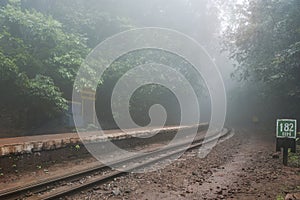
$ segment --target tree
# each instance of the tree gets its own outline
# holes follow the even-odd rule
[[[23,96],[20,109],[16,106],[14,112],[24,109],[28,113],[36,113],[36,110],[42,110],[53,116],[66,108],[66,100],[70,100],[75,76],[89,50],[108,37],[132,27],[157,26],[175,29],[196,37],[206,48],[212,47],[214,35],[217,31],[218,19],[214,12],[209,12],[212,5],[206,0],[200,2],[193,0],[185,1],[179,0],[162,2],[157,0],[151,1],[141,1],[137,0],[122,2],[114,0],[92,0],[88,2],[81,0],[5,0],[0,3],[0,40],[1,52],[6,59],[11,62],[13,67],[8,67],[7,71],[12,70],[17,78],[9,79],[10,87],[18,88],[16,95]],[[193,76],[193,72],[185,61],[166,54],[149,52],[141,52],[115,62],[99,83],[99,89],[106,92],[96,99],[100,101],[110,96],[111,89],[116,81],[133,65],[138,65],[154,59],[162,63],[173,66],[179,70],[195,85],[199,83],[199,76]],[[140,112],[146,110],[152,103],[158,103],[158,99],[172,111],[176,102],[170,103],[173,98],[172,94],[165,88],[152,85],[137,91],[131,102],[133,115],[143,123],[148,120]],[[79,81],[88,89],[97,79],[93,70],[85,65],[87,77]],[[199,87],[194,86],[199,97],[203,88],[200,84]],[[17,98],[11,93],[7,93],[10,98]],[[17,103],[6,101],[13,105]],[[38,116],[39,119],[48,118]],[[15,79],[21,84],[16,84]],[[109,114],[104,117],[110,118]],[[111,106],[105,104],[106,108]],[[23,119],[29,118],[24,116]]]
[[[27,0],[22,3],[22,7],[30,9],[34,8],[45,14],[50,14],[58,21],[62,22],[64,30],[82,35],[87,38],[89,47],[93,48],[100,42],[112,35],[126,29],[133,27],[155,26],[175,29],[186,33],[195,37],[208,48],[212,47],[214,34],[217,30],[218,20],[214,12],[210,12],[208,1],[201,1],[201,3],[194,1],[169,0],[164,2],[156,0],[152,1],[141,1],[137,0],[129,1],[101,0],[92,0],[88,2],[81,0]],[[165,57],[165,60],[173,60],[173,62],[161,62],[172,66],[177,65],[183,74],[190,75],[190,79],[196,90],[199,97],[202,95],[199,91],[204,89],[202,84],[197,87],[199,76],[193,77],[188,65],[181,60],[172,56],[165,54],[162,56],[158,53],[142,51],[143,52],[128,55],[127,58],[116,61],[108,72],[104,74],[102,82],[99,86],[96,104],[98,108],[98,115],[110,124],[113,124],[113,120],[110,105],[111,94],[116,81],[133,66],[137,66],[153,59],[160,62],[161,57]],[[131,105],[132,116],[139,120],[141,124],[145,124],[149,120],[146,114],[150,105],[154,102],[159,103],[158,98],[168,108],[167,101],[169,104],[170,110],[174,111],[173,116],[179,116],[176,106],[176,102],[171,102],[174,98],[166,88],[154,86],[148,86],[135,93],[135,97],[132,98]],[[83,84],[87,89],[92,85],[90,80],[95,79],[90,72],[85,79]]]
[[[300,2],[297,0],[283,1],[285,0],[256,0],[243,4],[236,4],[231,11],[234,14],[225,33],[225,48],[229,51],[231,56],[237,63],[235,76],[242,80],[250,80],[263,83],[263,87],[260,91],[260,96],[269,101],[272,101],[274,106],[282,107],[281,111],[277,108],[273,108],[279,113],[283,114],[283,112],[293,115],[299,114],[298,104],[300,96],[300,64],[299,60],[300,56]]]
[[[63,30],[69,33],[75,33],[80,35],[87,40],[87,45],[91,48],[93,48],[106,38],[112,35],[130,28],[134,25],[129,18],[125,16],[120,16],[120,13],[112,12],[120,7],[121,2],[117,2],[113,0],[91,0],[88,2],[84,0],[23,0],[22,3],[22,7],[28,9],[34,9],[46,15],[51,15],[55,19],[62,23]],[[123,11],[126,7],[122,7]]]
[[[159,63],[170,67],[182,74],[192,86],[196,94],[200,101],[204,99],[207,90],[201,77],[193,67],[192,65],[182,58],[169,52],[151,49],[146,49],[128,53],[112,63],[111,67],[105,71],[102,82],[98,87],[96,95],[97,100],[96,103],[96,111],[99,119],[102,119],[103,127],[107,126],[116,128],[111,107],[111,103],[112,93],[117,82],[127,71],[141,65],[152,63]],[[130,112],[133,119],[140,125],[146,125],[150,123],[150,119],[147,113],[148,113],[150,107],[155,104],[161,104],[167,111],[168,115],[166,123],[169,125],[179,124],[180,120],[180,107],[176,96],[172,93],[171,88],[167,88],[163,86],[155,84],[151,84],[143,86],[136,90],[130,100]],[[179,83],[184,88],[184,80],[182,80],[178,77],[171,77],[166,74],[161,74],[161,78],[167,82],[170,81],[171,78]],[[120,102],[113,102],[123,106],[122,99],[119,99]],[[191,114],[193,113],[195,108],[191,108]],[[150,78],[154,74],[149,74]],[[185,105],[187,109],[189,105]]]
[[[19,113],[18,121],[22,121],[21,126],[25,124],[27,126],[39,124],[44,120],[56,116],[66,109],[66,100],[71,98],[73,82],[77,71],[84,57],[88,51],[83,39],[74,34],[68,34],[63,31],[61,23],[36,11],[32,10],[21,9],[20,5],[20,1],[10,1],[0,9],[0,45],[1,67],[1,93],[5,95],[1,100],[1,110],[6,110],[10,116],[14,116]]]

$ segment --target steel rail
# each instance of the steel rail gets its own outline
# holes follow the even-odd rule
[[[87,188],[94,184],[104,182],[121,175],[126,174],[124,171],[130,171],[136,169],[138,169],[156,162],[163,159],[170,157],[177,154],[182,153],[186,150],[194,149],[204,144],[203,142],[204,138],[203,136],[202,138],[195,140],[191,146],[187,149],[178,149],[179,148],[190,143],[191,142],[184,142],[173,145],[165,149],[155,151],[147,153],[146,156],[151,156],[156,154],[160,154],[165,151],[173,149],[177,149],[170,153],[146,162],[127,168],[122,171],[114,171],[111,173],[89,180],[82,184],[69,187],[66,189],[58,190],[45,195],[39,196],[35,195],[33,196],[29,196],[28,199],[55,199],[77,191],[81,189]],[[0,195],[0,199],[15,199],[21,195],[25,195],[29,192],[34,194],[45,191],[44,187],[63,181],[77,180],[84,176],[94,173],[98,171],[103,170],[109,167],[103,164],[79,171],[77,171],[64,175],[65,176],[51,178],[44,181],[32,184],[27,185],[23,187],[18,187],[3,191]],[[110,163],[109,166],[115,166],[120,165],[123,163],[146,157],[144,156],[137,155],[132,157],[122,159],[115,162]],[[219,133],[209,138],[206,142],[207,143],[211,142],[220,138],[226,137],[230,132],[228,129],[225,133],[220,136]]]

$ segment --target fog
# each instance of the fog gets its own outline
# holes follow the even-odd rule
[[[219,79],[218,72],[210,77],[202,77],[190,61],[181,55],[177,55],[162,48],[158,51],[151,49],[125,53],[116,59],[100,78],[95,76],[99,72],[89,66],[81,66],[88,55],[103,42],[119,33],[139,28],[154,27],[175,31],[189,38],[202,48],[201,52],[188,52],[195,57],[205,55],[217,68],[221,74],[226,94],[226,125],[251,126],[264,126],[272,129],[275,118],[298,118],[299,84],[299,32],[294,27],[299,26],[298,2],[293,0],[290,4],[284,2],[233,0],[229,1],[191,0],[129,0],[124,1],[110,0],[1,0],[1,25],[2,29],[0,33],[1,56],[8,61],[1,67],[6,77],[1,77],[1,102],[1,120],[0,125],[8,134],[12,132],[26,134],[48,132],[74,131],[72,119],[72,105],[79,104],[82,108],[77,107],[79,115],[89,114],[89,121],[82,120],[82,128],[97,128],[94,121],[98,118],[103,129],[119,128],[113,118],[123,118],[120,114],[111,111],[111,99],[115,85],[126,72],[137,66],[153,62],[167,65],[181,73],[193,87],[200,107],[201,123],[211,120],[212,99],[215,89],[206,84],[211,80]],[[149,84],[139,88],[130,100],[130,115],[138,125],[144,126],[150,123],[149,109],[156,104],[162,104],[168,116],[165,125],[180,125],[180,106],[171,89]],[[72,93],[77,90],[92,91],[92,97],[87,97],[91,102],[73,102]],[[87,67],[84,71],[88,75],[80,80],[81,88],[75,85],[80,67]],[[192,114],[199,111],[191,104],[186,105]],[[209,66],[203,61],[203,68],[210,72]],[[174,47],[183,41],[174,40]],[[285,24],[279,22],[290,17]],[[123,102],[120,98],[117,103],[121,105]],[[128,42],[137,42],[138,38]],[[16,118],[16,113],[21,113]],[[171,78],[165,77],[166,81]]]

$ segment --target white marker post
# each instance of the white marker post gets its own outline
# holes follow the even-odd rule
[[[291,151],[295,153],[296,151],[296,141],[297,125],[297,121],[293,119],[279,119],[277,120],[276,131],[276,151],[281,151],[281,148],[283,148],[283,163],[286,167],[288,160],[288,149],[291,148]]]

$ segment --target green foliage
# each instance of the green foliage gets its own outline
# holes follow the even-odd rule
[[[76,146],[75,144],[75,148],[78,152],[79,151],[81,147],[80,146],[78,143]]]
[[[286,1],[282,0],[260,0],[256,1],[251,1],[246,4],[232,6],[231,12],[234,14],[226,31],[225,36],[225,48],[230,52],[231,58],[238,62],[234,76],[240,80],[250,80],[256,83],[260,82],[262,86],[258,94],[265,101],[270,101],[275,102],[276,106],[282,107],[286,114],[296,115],[299,106],[298,102],[300,98],[300,72],[299,74],[300,64],[299,60],[300,56],[300,2],[297,0]]]
[[[46,76],[50,76],[61,89],[66,85],[71,87],[75,74],[88,50],[84,43],[83,39],[73,34],[68,34],[63,31],[61,23],[55,20],[50,16],[46,16],[34,10],[23,10],[19,7],[17,7],[9,4],[1,10],[1,25],[3,27],[3,36],[1,39],[1,45],[4,50],[5,48],[5,54],[16,59],[16,64],[19,66],[20,70],[25,72],[29,77],[33,77],[38,74],[42,74]]]
[[[0,63],[0,72],[1,80],[4,81],[10,80],[16,78],[18,69],[14,62],[5,56],[4,56],[2,52],[0,52],[0,58],[1,62]]]
[[[293,153],[289,151],[288,158],[289,165],[295,167],[300,167],[300,145],[297,145],[296,148],[296,153]]]
[[[61,23],[55,20],[50,16],[46,16],[34,10],[21,9],[19,1],[9,1],[11,2],[0,9],[0,60],[1,58],[0,69],[1,74],[0,81],[0,91],[3,95],[0,108],[3,113],[7,113],[8,117],[14,119],[11,123],[15,126],[29,127],[40,123],[44,120],[52,118],[60,114],[67,109],[67,102],[65,98],[71,98],[72,87],[76,72],[88,50],[83,41],[85,40],[74,34],[68,34],[63,31]],[[21,113],[16,117],[16,113]]]
[[[123,74],[134,66],[154,61],[160,63],[172,66],[186,76],[195,89],[198,96],[203,95],[204,88],[199,78],[188,63],[181,58],[165,53],[150,51],[131,54],[115,62],[99,82],[94,69],[86,65],[83,61],[88,52],[106,38],[121,31],[134,27],[157,26],[172,28],[186,32],[203,42],[211,41],[218,24],[216,13],[207,13],[208,6],[202,6],[196,1],[169,0],[165,2],[157,1],[142,2],[138,0],[122,2],[114,0],[92,0],[88,3],[82,0],[6,0],[0,3],[0,48],[1,68],[0,91],[5,97],[1,99],[1,111],[9,112],[9,117],[14,119],[15,124],[30,126],[30,123],[38,124],[56,116],[66,109],[66,100],[71,100],[74,79],[79,68],[82,64],[86,75],[79,83],[85,88],[90,88],[96,81],[99,85],[99,90],[103,92],[96,99],[107,108],[112,87]],[[146,121],[145,112],[151,104],[162,102],[172,110],[178,102],[173,101],[174,97],[168,89],[155,85],[151,85],[138,89],[131,101],[131,110],[137,118]],[[109,118],[110,113],[103,112],[104,118]],[[203,4],[212,6],[205,0]],[[205,46],[213,46],[211,42]],[[77,90],[83,89],[76,85]],[[206,24],[212,25],[207,28]]]
[[[89,47],[93,48],[102,41],[106,38],[121,31],[125,30],[132,27],[132,23],[128,17],[122,17],[112,13],[108,11],[111,11],[121,3],[119,2],[109,2],[105,0],[92,0],[88,3],[84,0],[39,0],[38,2],[34,0],[26,0],[22,2],[22,6],[26,8],[34,8],[38,10],[43,13],[51,13],[52,16],[63,24],[63,28],[66,32],[71,33],[76,33],[82,36],[87,39],[87,43]],[[114,5],[114,7],[107,8],[112,5]]]
[[[284,200],[284,197],[281,195],[277,195],[276,198],[276,200]]]
[[[65,99],[61,97],[62,93],[60,92],[58,87],[55,86],[53,80],[51,80],[51,78],[45,76],[39,75],[38,74],[35,78],[30,80],[29,85],[29,90],[27,95],[26,95],[30,100],[33,104],[30,106],[34,106],[41,110],[40,111],[40,112],[44,112],[48,114],[50,114],[53,112],[48,112],[52,109],[57,112],[62,111],[67,109],[66,103]],[[41,105],[37,105],[38,102]]]
[[[286,81],[290,81],[297,74],[293,74],[295,69],[299,68],[300,38],[300,16],[299,12],[300,4],[298,0],[286,1],[277,0],[273,1],[270,0],[266,1],[259,0],[261,1],[250,2],[248,6],[236,8],[235,12],[241,16],[235,21],[234,25],[228,27],[227,32],[227,37],[226,48],[230,51],[231,55],[239,64],[239,68],[238,69],[242,71],[241,76],[242,79],[246,79],[251,76],[256,80],[261,80],[267,82],[275,82],[278,84]]]
[[[96,96],[97,101],[96,104],[96,109],[98,117],[105,120],[109,124],[114,124],[113,118],[123,118],[117,113],[112,113],[110,103],[111,105],[111,96],[116,83],[127,72],[137,66],[140,66],[146,64],[157,63],[169,66],[184,76],[193,88],[199,99],[200,99],[207,95],[205,85],[203,80],[191,64],[182,58],[166,51],[151,49],[146,49],[128,53],[115,61],[104,73],[102,83],[98,88]],[[130,100],[130,108],[129,110],[133,119],[139,124],[143,126],[147,125],[150,121],[148,114],[149,108],[155,104],[161,104],[166,110],[168,114],[167,124],[175,124],[180,122],[180,107],[176,97],[170,90],[173,88],[167,88],[163,86],[155,84],[150,84],[141,87],[136,90]],[[186,82],[177,76],[171,76],[167,74],[163,74],[159,71],[155,74],[148,74],[149,77],[159,75],[161,80],[170,81],[172,80],[178,82],[177,87],[183,87],[180,91],[185,91],[184,87]],[[119,99],[119,102],[113,102],[119,105],[123,105],[122,99]],[[195,111],[191,110],[191,114]]]

